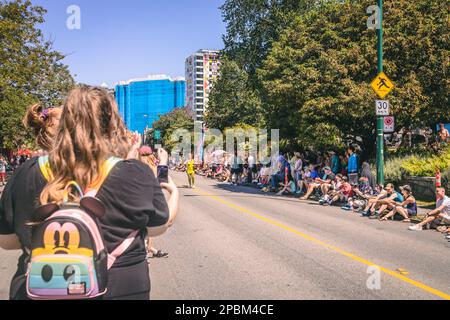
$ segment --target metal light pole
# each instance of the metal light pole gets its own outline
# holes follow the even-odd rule
[[[377,182],[380,184],[384,184],[384,124],[384,120],[382,116],[378,116],[377,119]],[[383,0],[378,0],[379,14],[378,42],[378,74],[383,72],[383,18]]]

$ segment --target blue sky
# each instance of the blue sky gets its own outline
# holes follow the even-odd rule
[[[64,61],[69,67],[78,82],[95,85],[106,83],[111,87],[117,82],[151,74],[166,74],[173,77],[184,76],[184,59],[199,48],[212,49],[223,49],[222,35],[226,32],[219,7],[225,0],[60,0],[32,0],[33,4],[42,6],[48,10],[45,23],[40,26],[46,38],[54,40],[54,49],[68,55]],[[70,15],[65,12],[70,5],[77,5],[81,12],[81,30],[69,30],[66,26],[66,22]]]

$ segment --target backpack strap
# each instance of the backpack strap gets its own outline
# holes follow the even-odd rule
[[[110,269],[118,257],[122,255],[130,246],[133,242],[138,234],[139,234],[140,230],[135,230],[118,246],[114,249],[112,253],[108,254],[107,265],[108,270]]]
[[[110,157],[104,162],[100,168],[98,176],[86,189],[84,195],[90,197],[95,197],[98,191],[108,176],[110,172],[117,163],[123,160],[119,158],[114,157]],[[135,230],[123,241],[114,249],[112,253],[108,254],[107,264],[107,268],[110,269],[118,257],[122,255],[130,246],[138,235],[141,230]],[[50,166],[48,156],[43,156],[38,159],[40,169],[46,180],[49,181],[53,180],[53,175]],[[72,181],[65,187],[66,187],[77,183]],[[78,191],[83,195],[82,194],[81,190]]]
[[[53,179],[53,174],[51,169],[50,166],[48,155],[44,156],[41,156],[38,158],[38,162],[40,170],[44,177],[47,182],[52,181]]]
[[[116,157],[109,157],[101,166],[97,178],[93,181],[91,183],[86,189],[85,192],[85,196],[91,197],[95,197],[101,186],[108,176],[110,172],[117,163],[124,160]]]
[[[98,176],[86,189],[84,193],[85,196],[95,197],[98,191],[114,166],[119,162],[123,160],[115,157],[110,157],[101,165]],[[52,181],[54,178],[50,165],[48,155],[44,156],[38,157],[39,168],[44,177],[47,182]]]

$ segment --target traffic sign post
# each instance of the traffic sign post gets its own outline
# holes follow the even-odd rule
[[[380,184],[384,184],[384,134],[383,130],[384,122],[382,116],[378,116],[377,119],[377,182]],[[379,14],[378,44],[378,73],[383,73],[383,24],[382,26],[383,18],[383,0],[378,0]]]

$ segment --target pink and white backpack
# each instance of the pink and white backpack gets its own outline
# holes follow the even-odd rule
[[[67,184],[64,193],[64,199],[61,205],[50,203],[37,209],[34,214],[32,225],[32,244],[30,250],[30,259],[26,275],[26,285],[28,298],[41,300],[91,299],[105,294],[107,290],[108,278],[108,271],[112,266],[117,258],[124,253],[134,240],[139,231],[134,231],[112,252],[108,254],[97,219],[105,214],[105,209],[100,200],[95,197],[97,192],[113,167],[122,159],[110,158],[101,167],[98,178],[85,191],[84,195],[77,183],[72,181]],[[53,177],[47,157],[39,157],[39,163],[40,169],[47,181],[51,181]],[[68,198],[70,187],[75,187],[81,195],[80,203],[69,203]]]

